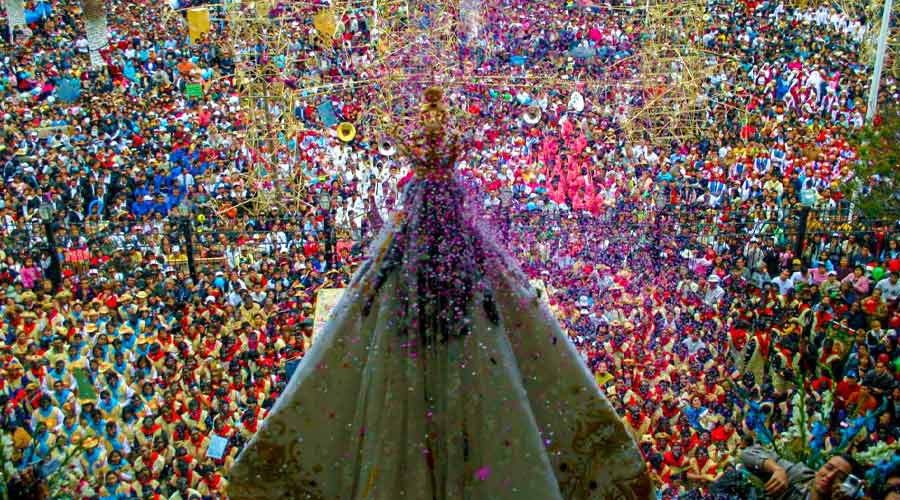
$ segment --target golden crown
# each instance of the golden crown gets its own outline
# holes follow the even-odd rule
[[[407,140],[400,139],[401,135],[395,129],[394,136],[397,148],[413,161],[413,166],[418,176],[450,176],[460,152],[459,140],[456,134],[447,128],[449,113],[443,102],[443,91],[436,87],[428,87],[424,93],[424,101],[420,110],[419,130],[411,135]]]

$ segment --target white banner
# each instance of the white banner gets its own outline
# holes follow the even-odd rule
[[[16,26],[26,26],[25,9],[23,0],[5,0],[6,11],[8,19],[9,31],[11,37]]]
[[[306,344],[306,350],[311,347],[331,317],[331,312],[344,295],[344,288],[320,288],[316,296],[316,310],[313,319],[313,335],[311,339],[303,339]]]
[[[92,67],[102,67],[104,63],[99,51],[106,48],[108,44],[108,27],[106,13],[100,0],[86,0],[83,5],[85,26],[90,58]]]
[[[467,42],[474,46],[478,41],[482,28],[483,21],[481,3],[477,0],[461,0],[459,6],[461,22],[467,37]]]

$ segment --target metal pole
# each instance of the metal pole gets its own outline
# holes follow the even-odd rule
[[[192,239],[192,223],[190,216],[184,216],[182,219],[182,231],[185,242],[189,272],[192,280],[196,285],[197,281],[197,275],[195,266],[193,242]]]
[[[871,124],[874,119],[877,107],[877,102],[881,76],[885,57],[886,48],[890,27],[890,20],[893,0],[885,0],[884,5],[877,48],[876,57],[867,105],[866,123]]]
[[[47,239],[48,249],[50,253],[50,266],[48,270],[48,273],[54,287],[54,293],[60,289],[62,280],[61,271],[61,265],[53,228],[53,219],[43,222]]]
[[[377,30],[378,16],[378,0],[373,0],[373,16],[372,25],[370,30],[372,42],[377,42],[378,34]]]

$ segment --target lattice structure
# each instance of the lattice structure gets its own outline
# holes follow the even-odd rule
[[[239,208],[255,215],[287,208],[298,209],[307,188],[308,171],[314,166],[301,160],[305,128],[304,122],[295,111],[304,104],[318,105],[324,102],[327,95],[333,93],[352,95],[356,89],[375,87],[380,98],[357,103],[365,112],[355,117],[352,123],[358,128],[380,123],[380,117],[391,114],[391,104],[396,97],[392,83],[406,78],[401,64],[388,61],[400,60],[399,52],[414,50],[409,20],[410,1],[404,0],[337,0],[328,5],[317,2],[277,2],[270,0],[232,1],[225,4],[231,49],[233,53],[242,120],[245,126],[238,138],[243,146],[242,168],[236,177],[256,194]],[[341,38],[347,13],[361,11],[370,23],[370,38],[364,42],[375,60],[366,62],[367,69],[358,80],[332,75],[336,61],[350,60],[352,49]],[[232,206],[217,206],[219,212],[228,211]],[[317,129],[312,134],[323,134],[329,131]]]
[[[310,4],[292,2],[287,9],[283,4],[263,0],[254,2],[233,1],[226,3],[226,16],[235,66],[234,78],[239,92],[241,117],[245,126],[238,138],[242,143],[242,169],[232,182],[243,182],[255,195],[241,208],[255,215],[275,209],[291,208],[296,209],[306,184],[297,171],[297,134],[303,128],[292,112],[295,98],[293,90],[308,83],[298,82],[294,69],[305,65],[307,61],[301,45],[293,37],[297,24],[314,12]],[[219,206],[220,211],[227,211],[231,206]]]
[[[371,86],[377,97],[364,104],[364,112],[360,118],[360,124],[368,130],[373,137],[381,137],[388,134],[388,129],[402,126],[407,114],[414,111],[404,108],[405,97],[422,90],[425,86],[436,83],[449,86],[453,84],[453,74],[459,72],[459,11],[456,1],[404,0],[380,3],[379,14],[383,26],[379,29],[376,47],[378,56],[369,67],[361,84]]]
[[[245,208],[253,214],[300,203],[305,187],[302,162],[298,162],[296,138],[304,123],[292,112],[298,103],[319,105],[335,94],[349,98],[358,110],[349,119],[369,144],[402,127],[409,95],[418,95],[429,84],[459,89],[474,82],[494,88],[523,89],[533,94],[548,89],[567,94],[579,89],[614,97],[593,105],[591,118],[598,133],[620,124],[629,137],[647,136],[660,143],[695,135],[701,130],[702,91],[710,70],[705,61],[709,57],[699,44],[706,4],[701,0],[670,1],[654,0],[642,6],[628,8],[630,15],[641,16],[647,33],[639,53],[628,61],[617,60],[590,76],[571,65],[552,61],[557,57],[572,59],[569,54],[555,54],[536,66],[524,65],[513,71],[507,66],[486,68],[463,56],[463,49],[479,42],[491,55],[504,48],[483,39],[483,25],[497,20],[481,17],[488,7],[472,0],[335,0],[324,8],[321,3],[258,1],[234,1],[225,4],[236,67],[244,129],[240,137],[245,155],[241,177],[257,195]],[[354,78],[332,72],[335,62],[359,56],[341,41],[347,12],[361,13],[370,25],[370,39],[359,42],[369,45],[365,62],[355,65]],[[465,110],[464,102],[454,102],[453,110]],[[507,16],[505,9],[492,9],[493,15]],[[560,4],[559,15],[573,15]],[[635,75],[635,57],[640,59],[639,69]],[[542,13],[529,21],[540,23]]]
[[[860,62],[869,66],[874,66],[875,57],[877,49],[877,43],[880,31],[884,4],[884,0],[870,0],[865,7],[865,14],[871,22],[864,45],[864,49],[860,53],[861,58]],[[895,78],[900,78],[900,24],[898,24],[898,16],[900,16],[900,1],[894,1],[892,6],[891,21],[884,66],[885,75],[890,75]]]
[[[91,65],[95,68],[103,67],[104,62],[99,52],[108,46],[108,25],[105,7],[101,0],[84,0],[83,5],[84,21]]]
[[[631,138],[642,137],[660,143],[697,137],[703,128],[704,111],[708,104],[704,99],[704,86],[708,81],[712,67],[707,64],[710,54],[703,49],[700,39],[703,30],[705,3],[701,0],[686,0],[675,2],[655,0],[646,4],[643,12],[646,34],[641,49],[641,69],[637,81],[643,85],[641,100],[633,104],[624,117],[623,128]]]

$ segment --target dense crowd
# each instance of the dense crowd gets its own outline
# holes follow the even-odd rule
[[[862,125],[869,67],[860,60],[869,22],[864,14],[819,7],[801,11],[775,2],[708,2],[703,31],[691,35],[709,53],[714,70],[699,89],[707,105],[695,119],[703,133],[662,144],[627,132],[622,118],[649,96],[628,83],[638,76],[646,26],[627,6],[552,8],[544,3],[512,0],[486,7],[461,56],[474,75],[508,74],[510,79],[471,84],[449,93],[476,126],[460,169],[505,244],[546,291],[548,300],[638,442],[665,498],[710,487],[742,463],[742,451],[755,443],[816,469],[835,453],[845,453],[876,471],[898,461],[900,236],[893,221],[861,221],[850,216],[845,190],[857,158],[850,135]],[[214,15],[211,32],[190,44],[182,15],[150,1],[107,4],[110,28],[103,68],[91,68],[78,1],[26,2],[31,25],[5,37],[0,52],[0,95],[2,99],[0,238],[1,407],[6,471],[38,467],[73,498],[215,498],[224,494],[229,464],[274,403],[313,338],[313,313],[318,290],[342,287],[365,255],[367,242],[397,203],[410,168],[398,157],[378,154],[376,137],[361,117],[356,141],[342,142],[317,111],[325,98],[341,122],[360,117],[366,98],[349,90],[301,98],[294,112],[308,129],[293,141],[295,170],[311,186],[302,202],[260,215],[248,210],[261,188],[247,182],[260,154],[241,140],[244,121],[233,76],[237,59]],[[298,23],[294,52],[318,54],[284,70],[285,83],[314,78],[333,83],[369,76],[374,19],[363,9],[340,19],[345,28],[328,49],[311,40],[311,23]],[[508,83],[526,73],[551,75],[561,83],[526,88]],[[895,80],[886,74],[882,103],[897,101]],[[185,234],[191,234],[196,270],[189,273]],[[524,121],[527,105],[542,110],[537,126]],[[569,85],[572,77],[604,79],[605,85]],[[576,88],[586,104],[579,112],[569,103]],[[318,209],[323,191],[335,201],[329,212]],[[202,83],[202,96],[186,96],[188,84]],[[589,59],[570,56],[579,46],[593,49]],[[797,246],[802,218],[807,218],[805,242]]]

